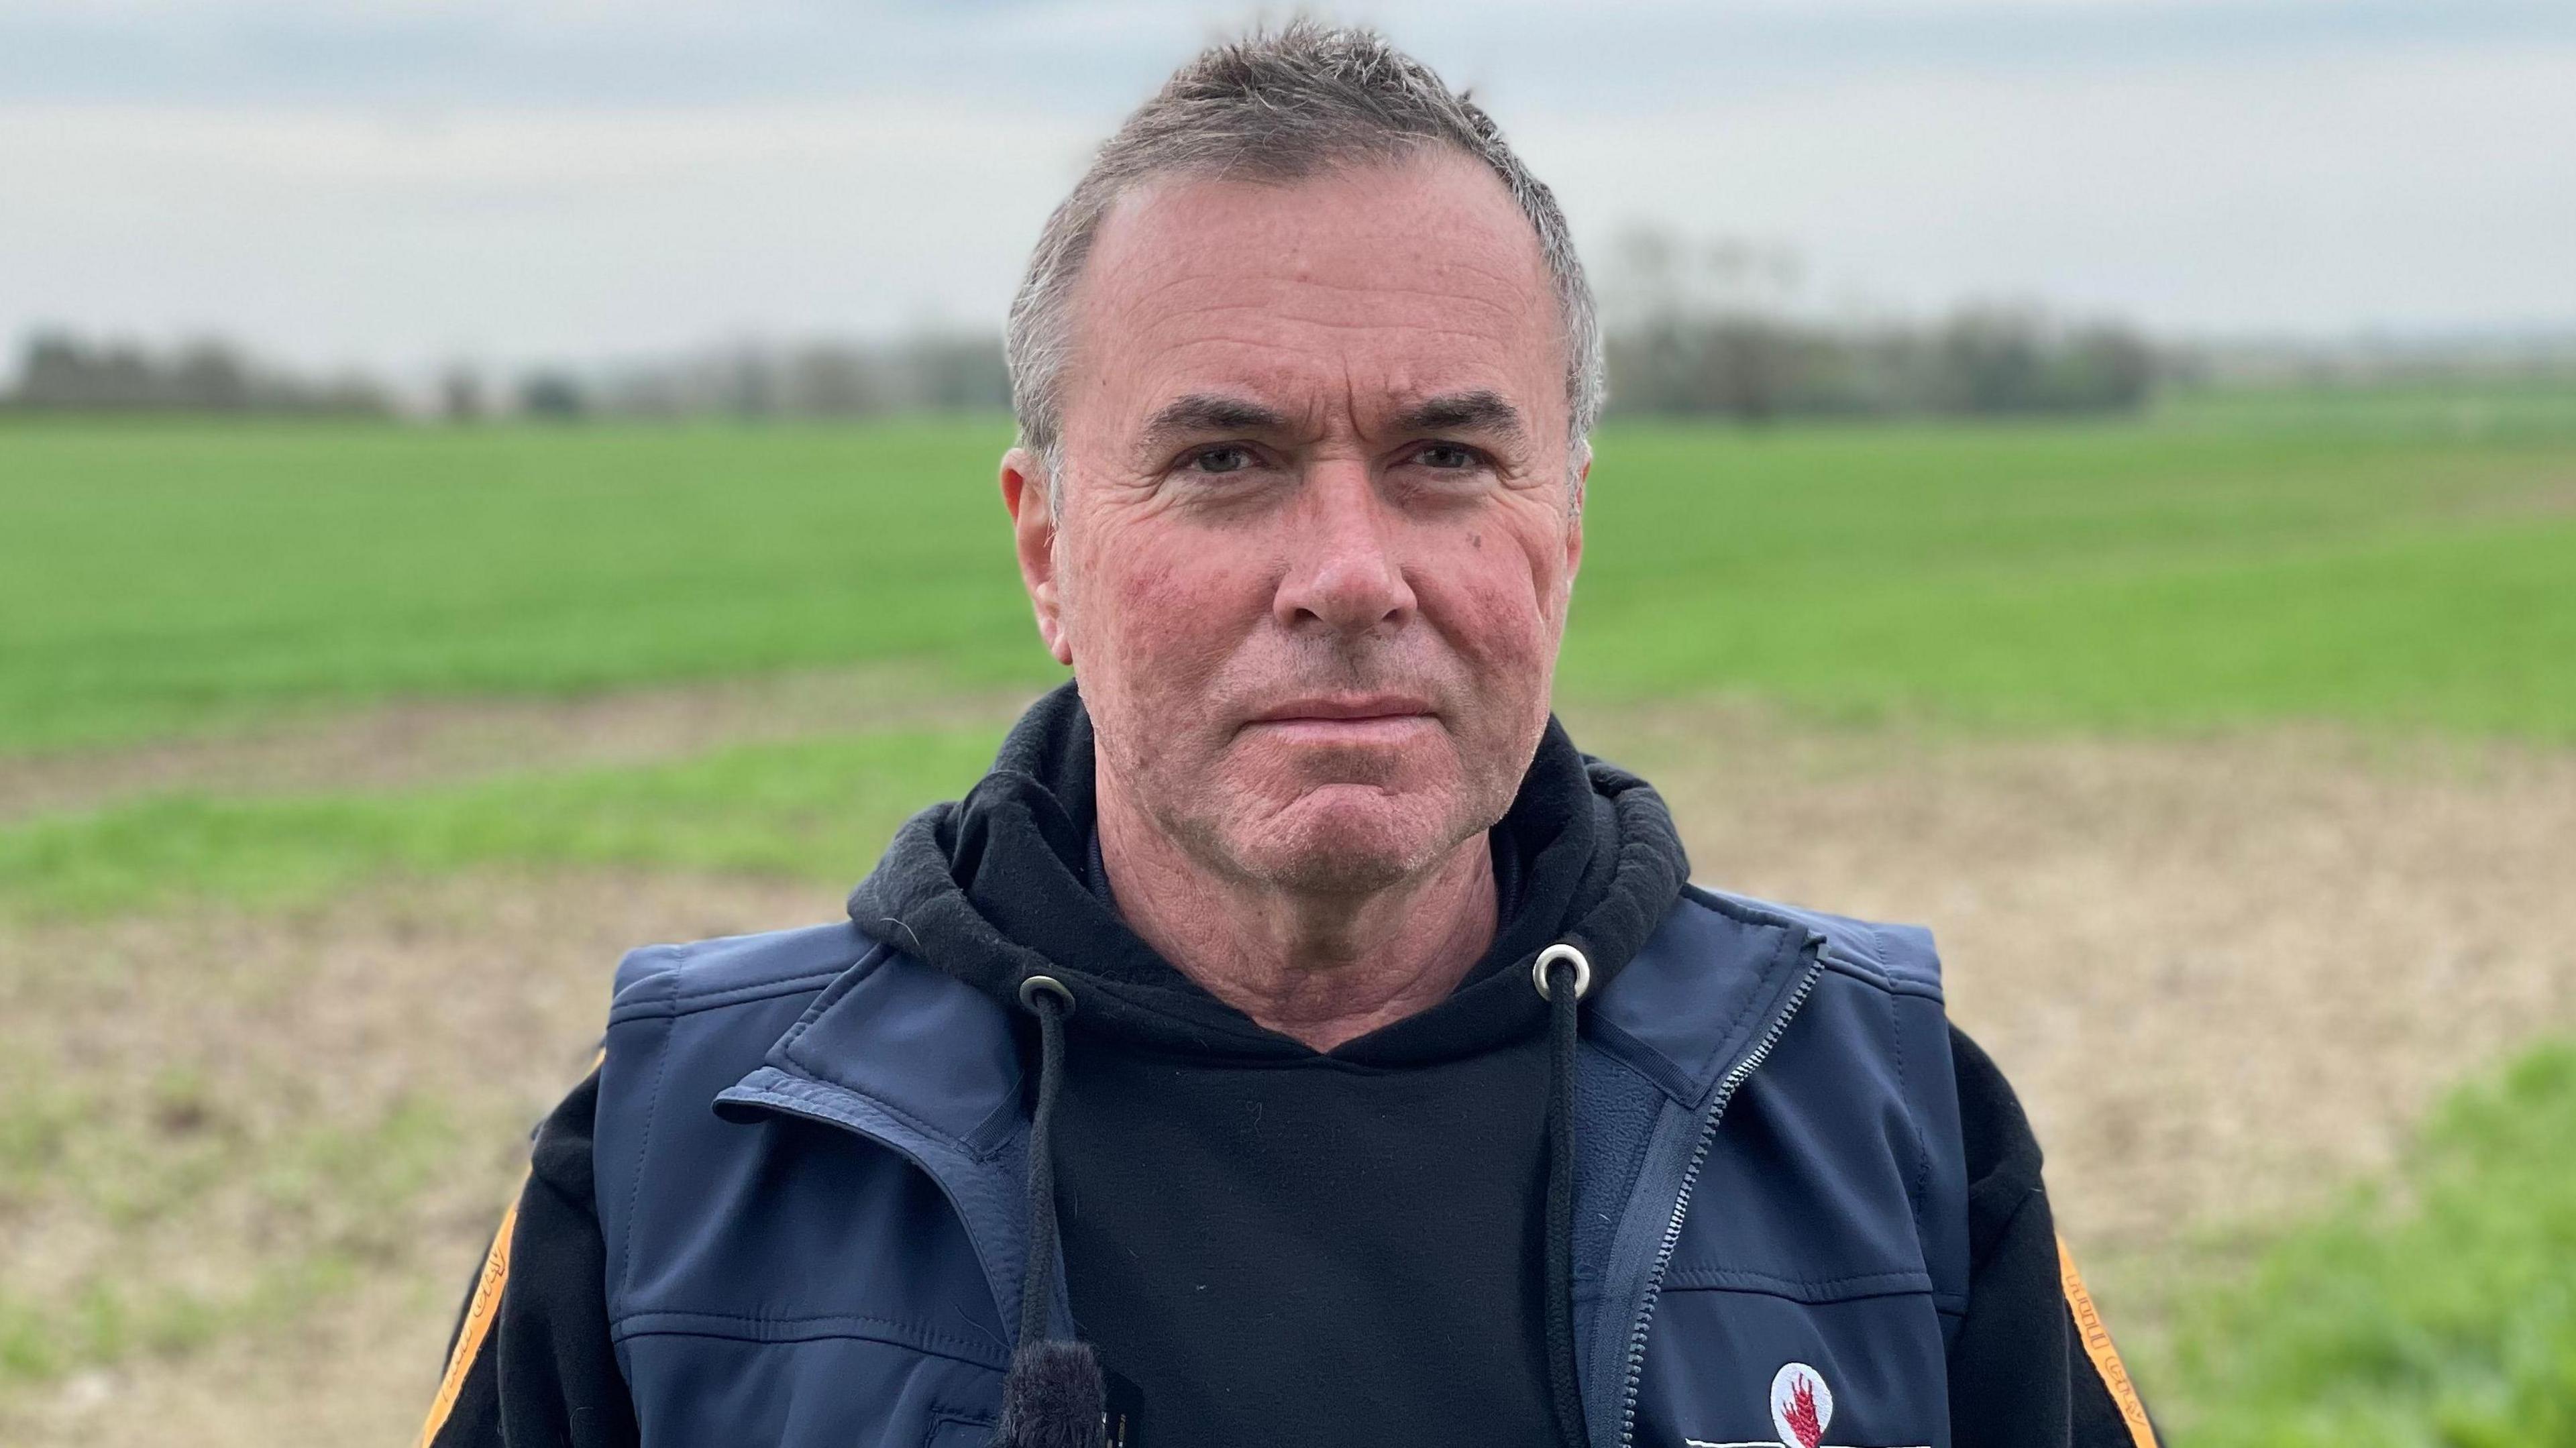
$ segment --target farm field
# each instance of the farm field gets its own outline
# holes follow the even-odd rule
[[[1955,1013],[2014,1074],[2042,1131],[2061,1215],[2168,1426],[2207,1443],[2563,1441],[2576,1434],[2576,1167],[2545,1148],[2576,1115],[2576,1072],[2549,1042],[2576,1019],[2576,390],[2206,395],[2124,422],[1743,431],[1621,422],[1601,438],[1560,700],[1578,739],[1659,782],[1709,883],[1933,926],[1945,942]],[[970,783],[1021,703],[1056,678],[1027,624],[990,479],[1005,424],[956,418],[841,428],[368,428],[180,423],[0,427],[0,1442],[157,1443],[181,1419],[207,1444],[402,1438],[425,1402],[456,1301],[508,1192],[526,1127],[584,1068],[616,955],[631,944],[826,919],[904,814]]]
[[[2155,424],[1899,427],[1741,433],[1623,424],[1601,438],[1565,689],[1602,700],[1742,689],[1836,715],[1923,715],[1977,726],[2170,728],[2294,718],[2569,739],[2576,724],[2576,627],[2562,585],[2576,542],[2576,418],[2529,406],[2470,436],[2418,402],[2418,427],[2347,424],[2331,411],[2213,405]],[[943,688],[1049,681],[998,536],[993,464],[1008,435],[1002,423],[931,422],[846,429],[393,429],[21,426],[0,431],[0,651],[0,752],[54,751],[275,725],[283,713],[457,695],[553,695],[867,662],[919,664]]]

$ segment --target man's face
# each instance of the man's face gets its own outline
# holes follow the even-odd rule
[[[1063,380],[1063,519],[1052,529],[1023,454],[1006,460],[1003,479],[1042,633],[1078,679],[1095,724],[1101,777],[1203,866],[1250,882],[1313,892],[1380,889],[1432,865],[1506,811],[1541,733],[1580,543],[1558,308],[1533,233],[1498,180],[1470,159],[1436,152],[1278,185],[1192,179],[1149,185],[1123,198],[1099,231],[1075,297],[1075,352]]]

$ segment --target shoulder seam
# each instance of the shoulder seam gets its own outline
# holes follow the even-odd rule
[[[624,1221],[630,1226],[637,1220],[645,1169],[650,1159],[652,1135],[662,1098],[663,1087],[672,1050],[671,1027],[666,1027],[655,1049],[654,1076],[646,1098]],[[635,1258],[631,1242],[624,1241],[621,1234],[620,1249],[623,1257],[615,1288],[608,1301],[612,1309],[623,1301],[632,1289]],[[671,978],[676,984],[677,972],[671,972]]]
[[[1820,963],[1832,972],[1857,981],[1891,996],[1913,996],[1939,1004],[1945,1003],[1945,996],[1939,987],[1925,982],[1886,975],[1867,966],[1829,952],[1820,952]]]
[[[636,992],[639,998],[612,1005],[611,1020],[645,1014],[681,1014],[693,1009],[765,998],[833,979],[882,947],[882,943],[845,921],[751,935],[639,947],[628,953],[627,962],[650,961],[649,969],[629,984],[634,988],[657,978],[668,983],[657,993]],[[832,930],[848,930],[851,948],[833,950],[828,964],[814,964],[811,951],[800,951],[801,960],[775,964],[768,969],[794,972],[712,985],[693,979],[692,965],[727,949],[751,942],[778,941]]]
[[[670,1018],[808,992],[829,984],[851,967],[845,965],[826,970],[810,972],[778,980],[709,990],[695,995],[677,992],[662,1000],[641,1000],[613,1009],[608,1020],[613,1025],[626,1020],[648,1018]]]
[[[1825,964],[1893,992],[1943,1000],[1938,980],[1925,980],[1897,969],[1891,964],[1905,953],[1892,948],[1889,924],[1729,894],[1693,882],[1686,884],[1682,899],[1742,923],[1812,933],[1824,942],[1818,958]]]

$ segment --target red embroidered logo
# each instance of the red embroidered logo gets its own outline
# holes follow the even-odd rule
[[[1824,1433],[1833,1413],[1833,1395],[1818,1372],[1804,1363],[1791,1362],[1780,1368],[1771,1385],[1770,1400],[1772,1420],[1780,1435],[1781,1448],[1821,1448]]]

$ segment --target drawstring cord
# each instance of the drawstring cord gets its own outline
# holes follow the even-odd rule
[[[1074,1009],[1071,991],[1052,976],[1034,975],[1022,981],[1017,994],[1022,1006],[1037,1018],[1041,1041],[1037,1093],[1029,1139],[1026,1181],[1028,1197],[1029,1257],[1024,1280],[1019,1340],[1028,1344],[1048,1337],[1058,1233],[1051,1134],[1063,1068],[1064,1022]]]
[[[994,1436],[995,1448],[1101,1448],[1105,1435],[1105,1380],[1096,1356],[1086,1343],[1049,1337],[1058,1236],[1052,1153],[1052,1124],[1063,1071],[1064,1023],[1075,1007],[1071,990],[1053,976],[1031,975],[1020,982],[1018,1001],[1038,1021],[1040,1040],[1038,1083],[1029,1138],[1027,1164],[1029,1252],[1023,1280],[1019,1338],[1003,1388],[1003,1409]]]
[[[1545,1233],[1547,1310],[1546,1331],[1552,1397],[1561,1437],[1568,1448],[1584,1448],[1586,1436],[1582,1418],[1574,1339],[1572,1237],[1575,1178],[1573,1107],[1579,1003],[1591,987],[1591,966],[1585,954],[1573,944],[1559,943],[1540,953],[1533,965],[1533,981],[1550,1012],[1550,1093],[1547,1110],[1548,1174]]]

